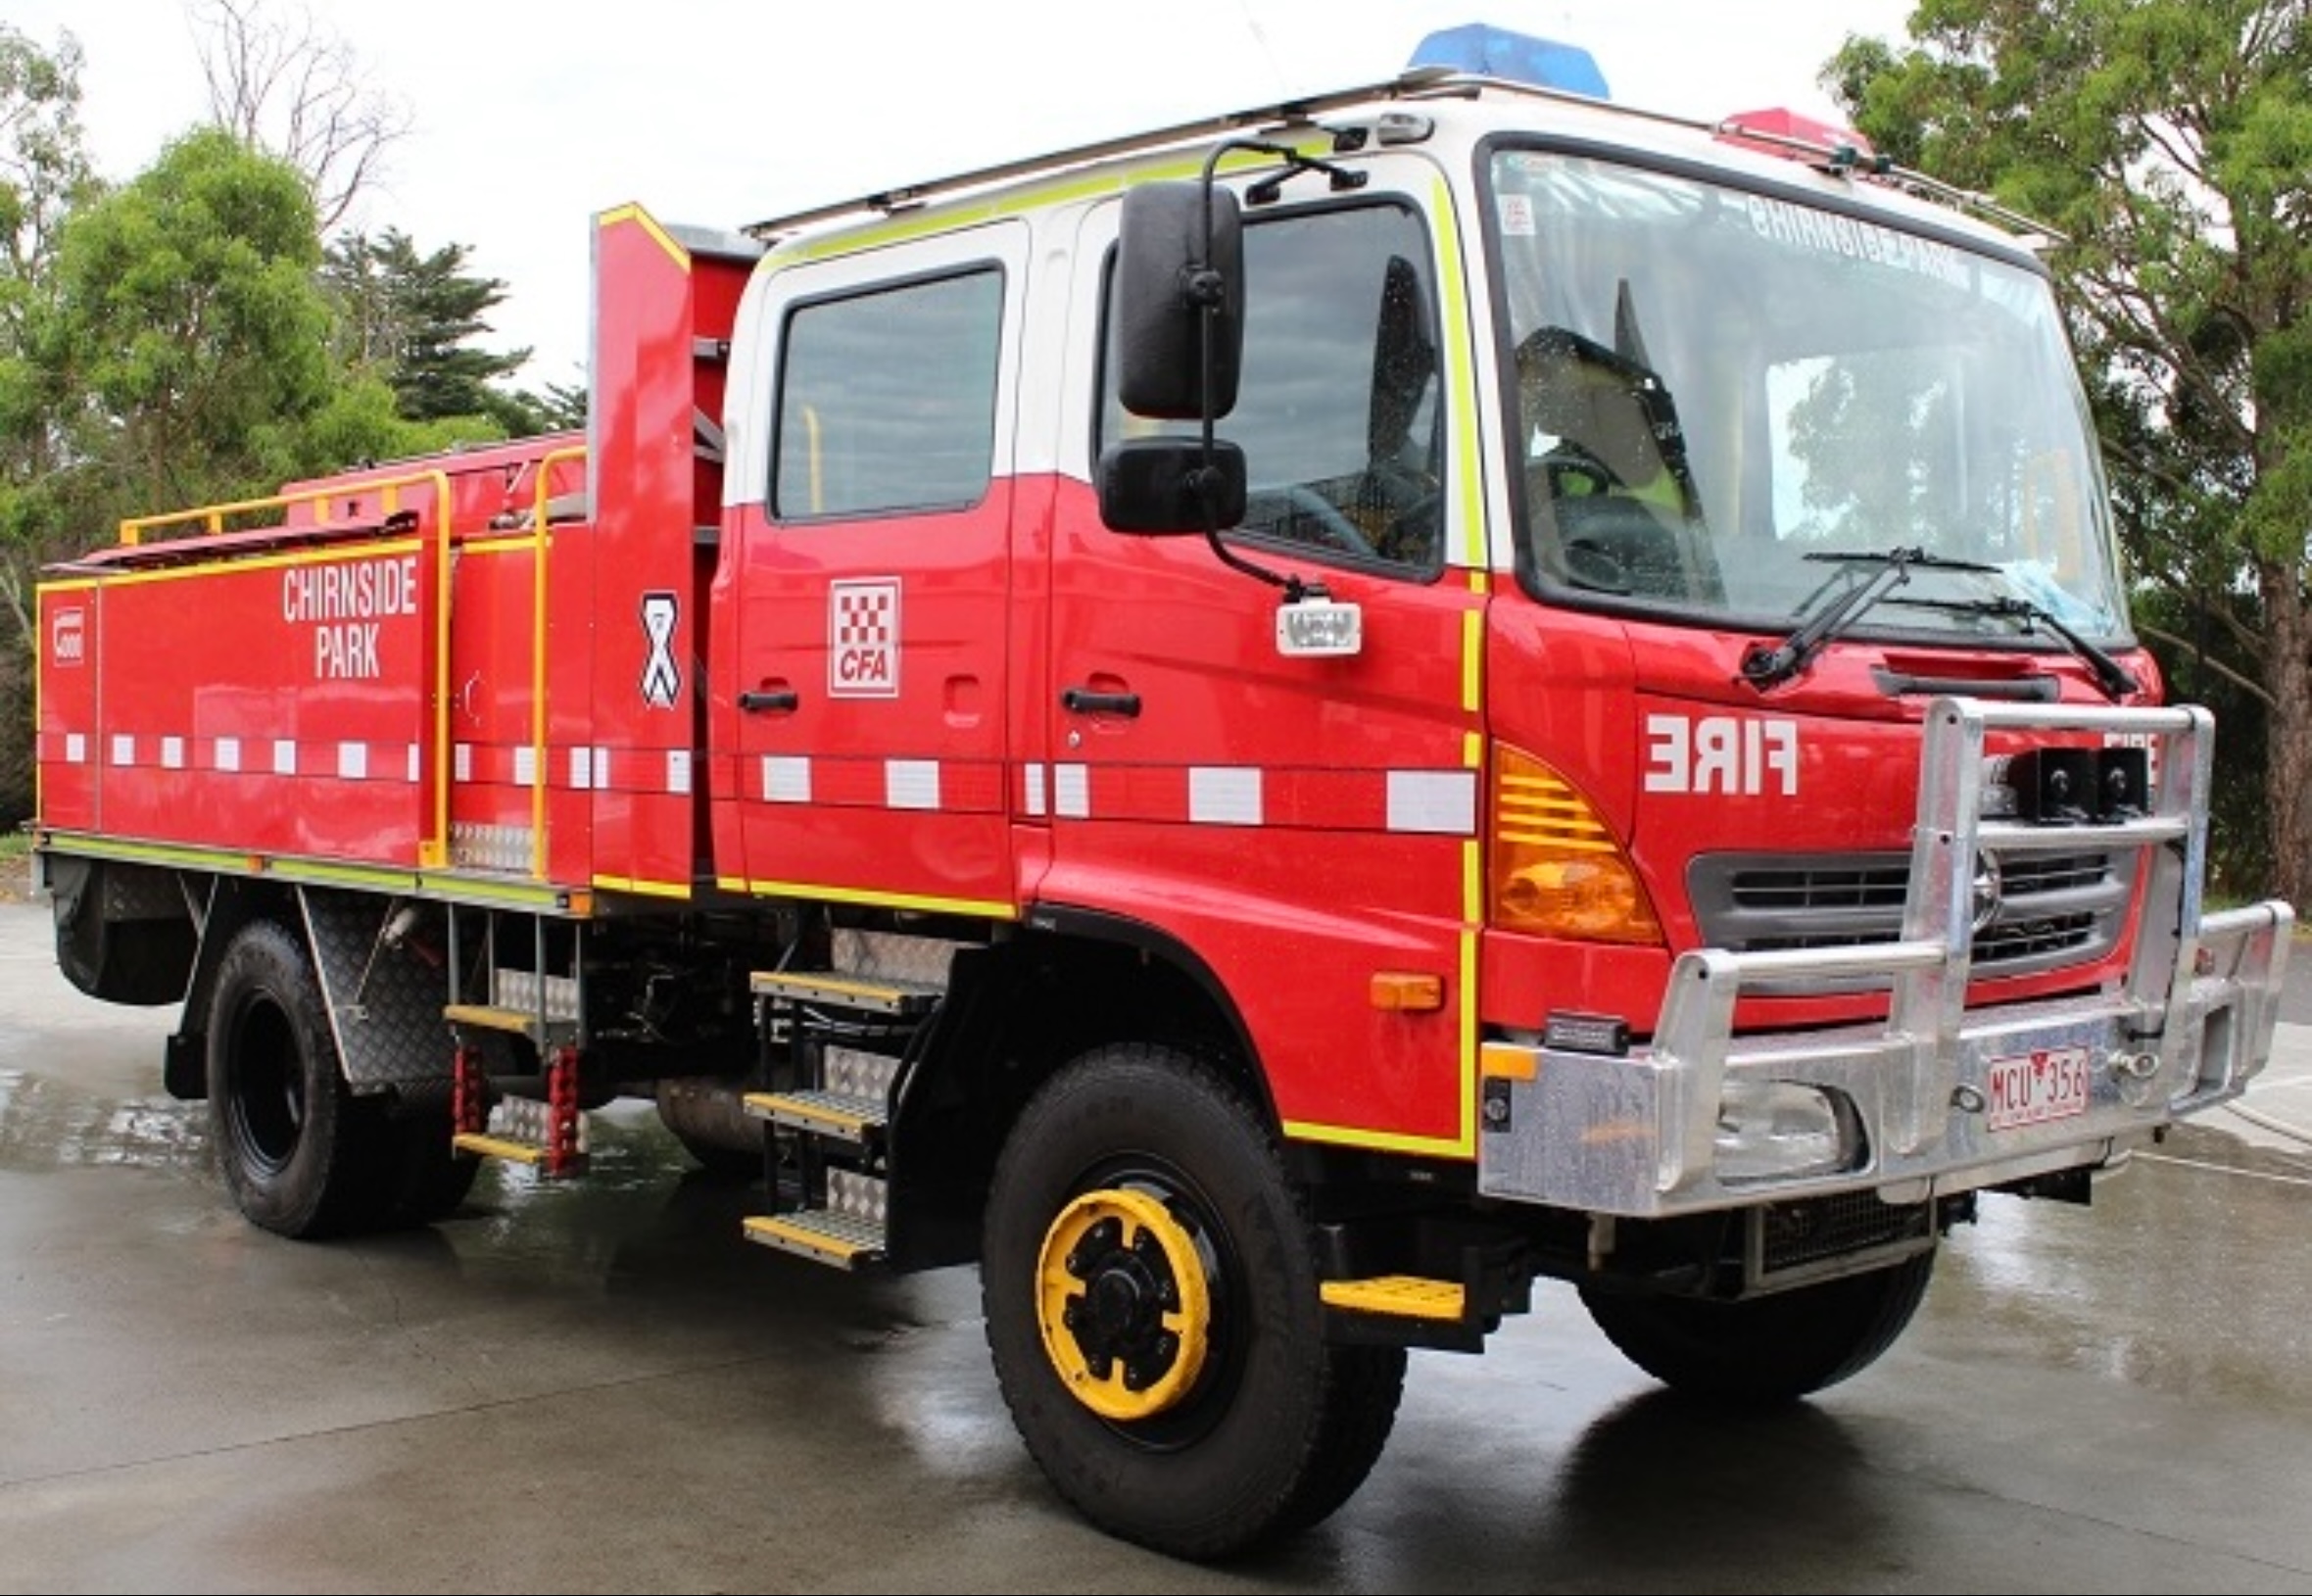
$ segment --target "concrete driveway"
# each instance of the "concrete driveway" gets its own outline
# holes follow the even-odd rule
[[[1394,1438],[1366,1487],[1329,1521],[1275,1555],[1217,1569],[1177,1565],[1085,1527],[1048,1490],[1014,1434],[989,1372],[971,1271],[861,1283],[743,1241],[744,1192],[695,1180],[653,1118],[618,1113],[599,1130],[594,1175],[560,1187],[494,1167],[462,1213],[428,1232],[330,1245],[288,1243],[241,1222],[212,1171],[204,1112],[161,1093],[160,1041],[173,1017],[85,1000],[55,973],[43,905],[0,905],[0,1589],[11,1591],[2312,1591],[2312,1518],[2292,1502],[2312,1464],[2312,1025],[2284,1022],[2281,1057],[2243,1105],[2185,1131],[2103,1187],[2093,1209],[1987,1198],[1982,1223],[1952,1237],[1920,1320],[1878,1366],[1795,1412],[1748,1421],[1677,1402],[1618,1359],[1565,1288],[1547,1285],[1481,1358],[1419,1352]]]

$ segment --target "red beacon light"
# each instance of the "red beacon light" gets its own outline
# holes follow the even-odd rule
[[[1816,165],[1835,172],[1857,171],[1870,174],[1881,174],[1892,169],[1892,159],[1878,154],[1858,131],[1783,108],[1769,108],[1731,115],[1718,122],[1715,137],[1725,142],[1763,153]]]

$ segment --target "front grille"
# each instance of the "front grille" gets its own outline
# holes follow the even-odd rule
[[[1705,944],[1739,951],[1826,948],[1899,940],[1910,862],[1907,854],[1772,855],[1716,854],[1697,858],[1688,874],[1694,908]],[[2023,855],[2002,864],[2000,907],[1972,942],[1972,961],[1983,973],[2006,976],[2030,974],[2094,961],[2117,945],[2130,884],[2109,852]]]

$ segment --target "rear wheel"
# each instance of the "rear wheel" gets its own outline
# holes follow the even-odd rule
[[[1348,1499],[1376,1462],[1394,1420],[1407,1365],[1404,1349],[1325,1344],[1312,1233],[1274,1141],[1244,1098],[1185,1052],[1151,1044],[1101,1048],[1075,1062],[1038,1091],[1008,1137],[990,1188],[982,1271],[987,1330],[999,1384],[1029,1450],[1060,1493],[1102,1529],[1174,1556],[1219,1558],[1317,1523]]]
[[[391,1184],[384,1221],[395,1225],[424,1225],[451,1216],[462,1206],[480,1172],[480,1159],[452,1149],[453,1122],[446,1110],[412,1113],[390,1123],[393,1144],[389,1153]]]
[[[377,1104],[358,1101],[346,1088],[316,974],[303,941],[277,922],[259,920],[240,929],[218,964],[207,1035],[207,1072],[214,1138],[226,1183],[244,1216],[257,1226],[290,1237],[314,1238],[357,1228],[373,1218],[394,1137]]]
[[[1754,1405],[1790,1402],[1847,1379],[1866,1368],[1894,1344],[1916,1312],[1931,1279],[1936,1254],[1929,1250],[1891,1267],[1736,1302],[1659,1296],[1584,1286],[1580,1297],[1599,1329],[1632,1363],[1675,1390],[1714,1400]]]

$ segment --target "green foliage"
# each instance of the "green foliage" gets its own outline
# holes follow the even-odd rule
[[[42,51],[15,28],[0,23],[0,268],[9,282],[22,288],[45,267],[55,228],[72,205],[87,197],[95,186],[78,124],[80,51],[68,35],[53,55]],[[0,299],[0,318],[5,318],[6,301]]]
[[[416,421],[479,414],[493,415],[506,431],[522,431],[526,413],[492,384],[519,369],[531,352],[490,353],[472,342],[491,330],[484,314],[506,297],[504,281],[465,273],[466,246],[452,244],[422,255],[408,234],[390,227],[379,235],[346,234],[328,249],[323,274],[339,312],[338,349],[355,368],[379,372],[392,387],[400,414]]]
[[[70,218],[56,260],[57,309],[44,338],[44,358],[72,371],[84,400],[75,420],[79,455],[89,463],[160,506],[227,498],[303,471],[312,461],[304,447],[303,418],[326,402],[334,379],[325,345],[329,314],[313,279],[319,257],[310,195],[294,170],[211,128],[175,141],[147,174]]]
[[[356,373],[343,382],[309,423],[308,440],[313,455],[331,468],[436,454],[461,446],[497,441],[511,435],[493,415],[469,415],[411,420],[400,413],[394,389],[375,375]]]
[[[2216,642],[2256,689],[2233,692],[2223,733],[2229,769],[2242,746],[2264,750],[2263,799],[2234,822],[2271,835],[2234,852],[2265,860],[2270,884],[2300,899],[2312,884],[2312,615],[2305,571],[2312,509],[2312,0],[1923,0],[1911,16],[1909,46],[1851,38],[1823,78],[1873,143],[1899,161],[2045,219],[2066,236],[2050,256],[2096,414],[2122,536],[2157,630]]]

